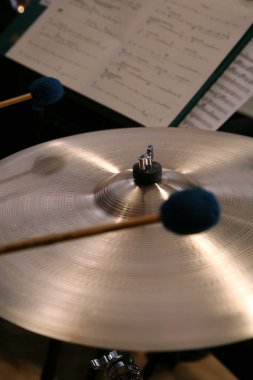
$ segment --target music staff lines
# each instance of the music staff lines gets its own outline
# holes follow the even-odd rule
[[[150,40],[154,40],[155,43],[158,43],[164,45],[168,48],[170,52],[170,56],[172,56],[172,51],[176,51],[194,58],[196,60],[208,62],[208,60],[206,57],[199,55],[199,51],[197,50],[200,46],[196,46],[196,48],[191,47],[190,49],[188,45],[181,48],[177,47],[177,45],[173,40],[169,40],[159,34],[154,32],[148,29],[145,33],[145,38],[149,39]],[[203,42],[203,46],[207,47],[211,49],[219,50],[217,46],[213,45],[209,45],[202,40],[199,40],[193,38],[195,37],[191,37],[189,38],[192,46],[193,44],[198,45]],[[185,36],[186,39],[189,37]]]
[[[55,33],[61,33],[61,35],[68,36],[72,37],[77,40],[76,44],[78,40],[78,43],[82,42],[86,44],[90,45],[94,47],[97,47],[102,50],[106,50],[107,46],[103,44],[100,40],[96,39],[89,34],[90,33],[85,34],[70,27],[65,23],[61,21],[55,21],[51,19],[49,19],[47,24],[45,28],[42,26],[41,30],[46,29],[51,26],[51,30]],[[54,35],[51,35],[50,38],[54,38]]]
[[[170,12],[165,12],[159,9],[157,12],[163,17],[158,17],[152,16],[147,20],[147,24],[158,24],[161,28],[166,30],[180,38],[186,38],[188,34],[184,31],[186,26],[193,31],[197,31],[197,35],[201,34],[206,37],[207,36],[211,37],[211,38],[228,40],[230,38],[230,34],[219,32],[215,32],[217,31],[207,28],[203,25],[197,25],[186,18],[183,18],[181,14],[175,17],[175,13],[173,16]],[[171,20],[174,22],[167,21]]]
[[[112,37],[117,39],[123,37],[126,30],[129,26],[124,16],[129,9],[132,16],[143,6],[138,3],[134,5],[132,2],[124,1],[117,2],[117,6],[110,5],[110,1],[107,1],[108,6],[106,6],[106,2],[100,1],[102,2],[97,1],[94,5],[90,5],[86,2],[83,4],[78,3],[78,7],[80,8],[80,11],[86,11],[86,18],[81,17],[77,14],[74,15],[70,12],[67,16],[66,23],[70,21],[81,24],[82,27],[87,26],[101,33],[104,33],[112,36]],[[101,25],[105,25],[102,29]],[[76,7],[76,2],[73,6]],[[64,17],[64,14],[60,15]]]
[[[149,118],[150,118],[156,122],[161,122],[162,120],[163,119],[158,116],[154,115],[147,111],[148,108],[143,108],[137,107],[136,102],[131,102],[124,100],[120,97],[116,95],[117,93],[118,92],[113,92],[105,89],[97,84],[97,82],[93,82],[91,86],[91,88],[96,89],[99,93],[103,93],[112,98],[120,103],[124,106],[124,105],[129,107],[135,111],[142,114],[142,116]],[[135,89],[133,92],[134,94],[138,94],[138,91],[137,93]],[[154,100],[147,96],[147,100]],[[166,105],[159,104],[159,102],[156,102],[157,105],[161,105],[164,106]],[[128,90],[132,91],[132,88],[126,87],[129,89]],[[139,94],[143,97],[145,97],[145,95],[141,94]],[[122,85],[121,81],[118,84]],[[170,107],[169,104],[168,107]]]
[[[163,102],[149,95],[148,95],[144,92],[139,91],[137,88],[126,84],[123,80],[120,80],[121,78],[108,70],[106,70],[103,74],[103,78],[109,80],[107,81],[112,81],[120,87],[122,87],[126,89],[132,93],[150,101],[151,104],[155,104],[168,110],[172,108],[170,104],[165,102]],[[177,93],[172,89],[160,87],[152,82],[153,87],[157,87],[161,90],[164,91],[168,94],[173,96],[174,97],[179,98],[182,96],[178,93]],[[135,76],[136,79],[139,79],[138,76]],[[151,83],[147,84],[151,86]],[[92,83],[91,87],[94,87]],[[108,88],[110,86],[104,86]],[[122,102],[126,103],[125,100]]]
[[[130,9],[133,11],[138,11],[142,6],[142,1],[128,0],[121,0],[120,3],[120,5],[124,5],[125,7]],[[119,1],[117,0],[104,1],[100,0],[94,0],[94,2],[100,6],[101,6],[110,10],[112,10],[112,7],[114,7],[114,9],[119,9]]]
[[[38,48],[39,49],[43,52],[50,54],[50,55],[55,57],[60,60],[64,59],[63,58],[63,56],[61,54],[57,53],[53,50],[40,45],[41,44],[37,43],[31,41],[30,44],[34,47]],[[87,70],[89,69],[88,66],[87,66],[80,62],[77,62],[77,61],[70,58],[67,58],[66,61],[67,62],[76,67]]]
[[[223,103],[231,107],[233,107],[235,106],[235,102],[232,101],[230,97],[229,99],[227,95],[226,97],[226,94],[219,91],[218,92],[214,85],[209,91],[209,94],[212,95],[215,99],[220,101],[221,100],[222,102]],[[225,115],[226,110],[223,107],[222,110]],[[208,97],[204,97],[204,99],[208,99],[206,100],[210,99],[210,95],[209,98]],[[221,104],[221,101],[220,103],[218,104]],[[200,102],[201,104],[201,101]]]
[[[214,109],[220,113],[224,115],[226,114],[226,109],[221,106],[220,103],[219,103],[210,96],[206,95],[199,103],[198,107],[204,109],[207,114],[212,114],[216,115],[218,113],[214,112]],[[208,108],[209,106],[212,110],[211,112]],[[223,101],[225,100],[223,99],[222,99]],[[218,121],[218,118],[217,119]]]
[[[50,40],[51,40],[53,36],[54,39],[54,40],[57,44],[72,50],[72,52],[78,53],[92,59],[97,61],[99,58],[95,55],[93,54],[89,51],[81,49],[80,46],[75,43],[75,42],[65,38],[62,34],[58,34],[58,33],[54,34],[54,36],[50,35],[50,33],[41,31],[37,33],[39,35]],[[61,56],[58,53],[58,57],[68,62],[72,62],[76,66],[82,67],[88,70],[88,66],[83,65],[85,64],[80,64],[80,62],[74,61],[69,59],[69,58],[65,59],[65,57]],[[53,50],[53,55],[56,55],[54,51]],[[50,53],[49,49],[47,53]]]
[[[20,54],[27,58],[31,59],[39,65],[42,65],[48,69],[52,70],[59,75],[72,80],[78,82],[80,78],[78,76],[74,76],[73,73],[68,72],[64,70],[63,69],[60,63],[60,61],[62,58],[60,54],[55,52],[50,49],[44,47],[34,42],[30,41],[30,45],[34,47],[34,48],[38,48],[41,52],[47,53],[57,58],[59,63],[55,63],[55,65],[53,65],[51,59],[50,61],[46,60],[44,55],[44,59],[40,58],[35,58],[34,54],[30,54],[27,52],[20,51]],[[69,58],[68,57],[68,62],[74,67],[76,67],[84,69],[88,69],[83,65],[74,61]]]
[[[89,15],[92,16],[97,16],[115,25],[120,25],[125,20],[120,20],[116,17],[113,17],[113,16],[112,12],[107,13],[101,12],[99,8],[95,5],[88,4],[88,2],[80,3],[82,4],[78,3],[75,2],[75,7],[80,8],[80,10],[86,10]],[[79,22],[83,24],[85,20],[75,17],[71,14],[72,15],[67,15],[75,21]],[[130,9],[135,12],[136,11],[140,8],[140,4],[133,4],[133,7]],[[124,2],[121,0],[120,5],[122,6]],[[99,5],[99,6],[103,4],[102,1]],[[118,12],[119,11],[119,7],[117,7]]]
[[[81,9],[86,9],[88,14],[88,17],[95,16],[97,16],[102,19],[106,20],[115,25],[121,24],[121,22],[117,19],[112,17],[112,16],[101,13],[98,8],[97,8],[93,5],[91,6],[87,5],[87,7],[81,7]],[[84,25],[87,19],[85,21],[84,19],[73,16],[73,14],[70,14],[67,16],[68,20],[72,19],[75,23],[79,23],[82,25]]]
[[[234,97],[238,100],[242,99],[241,98],[238,94],[237,90],[240,90],[241,92],[248,93],[249,89],[241,84],[238,80],[232,77],[228,74],[224,74],[222,78],[222,80],[224,83],[224,85],[220,84],[222,83],[217,83],[218,87],[219,88],[225,90],[229,95]],[[234,89],[230,88],[229,89],[229,85],[233,86]]]
[[[253,81],[251,77],[250,79],[246,72],[243,72],[239,71],[237,67],[235,66],[234,66],[230,68],[230,71],[234,73],[236,77],[240,79],[249,84],[253,84]]]
[[[212,123],[211,123],[206,120],[205,109],[204,112],[199,112],[198,113],[199,109],[194,109],[186,119],[182,121],[182,123],[178,126],[187,128],[189,127],[196,128],[196,122],[200,123],[201,126],[206,128],[203,129],[211,129],[212,127]]]
[[[140,86],[133,87],[127,86],[123,75],[117,74],[124,68],[125,73],[127,71],[128,76],[132,76],[141,82],[145,84],[145,86],[152,86],[174,97],[178,98],[182,97],[180,93],[169,87],[165,87],[165,86],[161,84],[161,81],[155,82],[154,79],[152,81],[149,76],[144,77],[140,68],[132,66],[123,61],[115,64],[115,67],[119,70],[115,71],[107,69],[106,68],[100,76],[101,79],[106,79],[111,80],[117,82],[117,84],[129,89],[130,90],[135,93],[137,93],[142,96],[145,96],[145,91],[141,92],[136,89]],[[178,83],[180,80],[180,78],[176,78],[172,78]],[[166,105],[167,110],[169,105]],[[152,101],[155,100],[153,96]],[[160,72],[160,68],[155,68],[158,69]],[[159,71],[158,74],[159,77]]]
[[[139,67],[133,65],[125,61],[118,61],[112,66],[116,68],[118,72],[124,71],[131,75],[135,76],[139,79],[144,82],[148,85],[152,82],[151,81],[150,77],[146,77],[142,76],[142,69]],[[172,75],[168,70],[162,67],[157,65],[153,65],[146,63],[142,66],[150,70],[154,73],[155,71],[157,76],[164,75],[168,78],[170,78],[176,82],[177,83],[188,83],[189,81],[188,79],[181,76],[177,74],[176,73]],[[103,78],[103,73],[102,76]]]
[[[168,64],[171,64],[176,67],[180,67],[189,72],[197,76],[201,73],[193,67],[174,60],[171,57],[169,53],[162,54],[158,53],[152,49],[144,46],[132,40],[127,42],[130,47],[130,49],[124,48],[119,52],[119,57],[122,55],[132,59],[138,63],[151,69],[155,67],[150,63],[153,61],[157,61],[161,64],[165,64],[163,70],[166,70],[168,73]],[[143,52],[140,54],[134,54],[134,52],[130,50],[131,47],[135,48],[137,52],[139,51]],[[182,81],[188,82],[189,79],[179,75]],[[145,59],[140,55],[144,53],[146,54]],[[170,77],[175,79],[175,75]]]
[[[185,12],[186,11],[195,15],[199,15],[201,19],[207,18],[206,23],[208,23],[208,21],[215,22],[218,24],[226,26],[230,26],[233,28],[237,28],[239,24],[234,21],[231,21],[226,18],[226,12],[222,12],[222,17],[216,13],[212,12],[212,10],[210,6],[206,0],[199,0],[198,5],[199,6],[194,6],[190,4],[190,2],[186,4],[183,0],[183,2],[178,0],[171,0],[169,1],[172,5],[167,5],[167,10],[170,11],[172,6],[175,13],[176,13],[174,9],[179,8],[179,13],[182,13],[182,8]],[[168,3],[168,0],[164,0],[165,3]],[[224,6],[224,10],[226,9]],[[238,15],[238,17],[242,17],[240,16]]]

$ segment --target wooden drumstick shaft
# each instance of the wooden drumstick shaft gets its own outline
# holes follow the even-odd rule
[[[6,100],[0,101],[0,108],[2,108],[18,103],[26,101],[32,99],[32,93],[29,93],[14,97]]]
[[[10,252],[14,252],[26,249],[38,247],[61,242],[74,239],[90,236],[121,229],[135,227],[137,226],[155,223],[160,221],[160,214],[149,214],[151,215],[146,215],[134,217],[118,223],[103,224],[91,227],[79,229],[77,230],[51,234],[39,237],[30,238],[10,243],[0,245],[0,254],[2,254]]]

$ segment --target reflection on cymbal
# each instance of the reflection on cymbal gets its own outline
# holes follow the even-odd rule
[[[38,145],[9,157],[1,162],[0,179],[1,226],[0,239],[2,243],[105,223],[115,222],[135,216],[158,212],[161,203],[174,192],[198,186],[213,192],[221,203],[223,212],[221,222],[211,230],[197,235],[179,236],[165,230],[158,224],[117,231],[0,257],[0,316],[31,331],[66,341],[98,347],[144,351],[193,349],[228,343],[253,337],[253,261],[252,252],[253,202],[252,198],[253,178],[253,139],[229,134],[169,128],[130,128],[77,135]],[[149,143],[155,146],[155,158],[163,167],[162,181],[154,185],[138,186],[132,178],[132,166]],[[32,170],[40,157],[40,172],[40,176]],[[48,165],[55,170],[47,170]]]

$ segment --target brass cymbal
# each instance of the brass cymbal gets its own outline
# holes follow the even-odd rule
[[[206,232],[192,235],[180,236],[167,231],[159,224],[137,227],[0,256],[0,316],[5,319],[31,331],[62,340],[89,346],[127,350],[162,351],[202,348],[253,338],[253,139],[231,134],[171,128],[125,128],[77,135],[55,140],[24,150],[1,161],[0,180],[1,225],[0,241],[4,243],[54,232],[61,232],[113,221],[158,211],[161,203],[173,192],[198,186],[215,193],[222,207],[222,216],[219,224]],[[155,158],[163,167],[162,181],[154,185],[137,186],[132,177],[132,166],[150,143],[154,145]]]

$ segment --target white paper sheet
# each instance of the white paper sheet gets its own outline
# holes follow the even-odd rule
[[[253,39],[243,50],[240,54],[224,73],[197,104],[181,123],[179,127],[196,128],[210,130],[216,130],[235,112],[253,96]],[[253,100],[252,103],[248,104],[242,110],[247,108],[248,111],[248,115],[253,117]],[[249,113],[251,109],[251,116]]]
[[[66,86],[146,126],[167,126],[183,108],[249,27],[253,18],[253,9],[246,1],[234,0],[191,0],[148,0],[54,0],[52,4],[7,53],[8,57],[44,75],[57,77]]]

